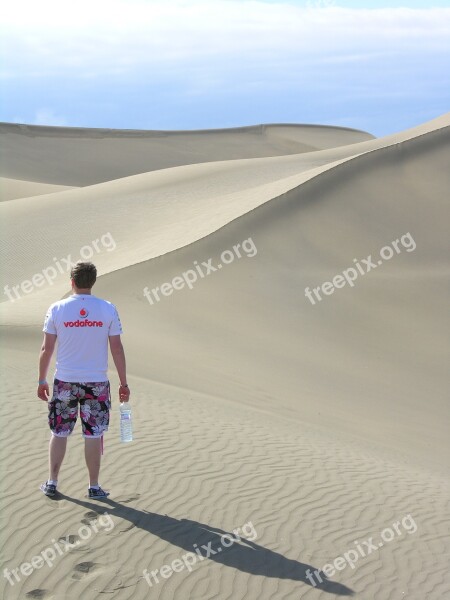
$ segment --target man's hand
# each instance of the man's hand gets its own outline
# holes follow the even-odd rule
[[[129,400],[130,394],[130,390],[128,386],[119,385],[119,398],[120,402],[128,402]]]
[[[45,384],[39,384],[38,387],[37,392],[37,396],[42,400],[48,402],[50,398],[49,387],[48,383],[43,383]]]

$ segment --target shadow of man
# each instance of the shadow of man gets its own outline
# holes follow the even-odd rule
[[[238,531],[239,539],[235,533],[189,519],[177,519],[169,516],[136,509],[110,499],[103,500],[99,504],[70,497],[60,493],[57,499],[64,499],[101,515],[107,512],[112,518],[116,517],[130,522],[131,526],[126,531],[136,527],[146,531],[194,555],[189,560],[183,561],[183,555],[178,558],[185,563],[189,562],[188,572],[192,570],[197,562],[210,560],[250,574],[302,582],[310,586],[335,595],[351,596],[355,593],[345,585],[329,580],[324,573],[311,565],[287,558],[278,553],[253,542],[248,532],[250,525],[255,539],[257,534],[250,521]],[[145,568],[144,577],[150,586],[159,582],[158,575],[152,576]]]

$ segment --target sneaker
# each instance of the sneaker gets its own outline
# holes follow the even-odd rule
[[[41,484],[40,489],[46,496],[54,496],[56,493],[56,486],[53,484],[49,484],[48,482],[44,482],[46,483]]]
[[[106,498],[111,493],[104,491],[99,485],[98,489],[94,488],[88,488],[88,497],[91,498]]]

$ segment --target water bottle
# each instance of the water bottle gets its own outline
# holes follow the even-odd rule
[[[130,442],[133,440],[132,429],[132,423],[131,408],[128,401],[127,403],[120,403],[120,432],[121,442]]]

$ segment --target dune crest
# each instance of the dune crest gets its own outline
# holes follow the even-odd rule
[[[189,164],[226,160],[303,153],[355,143],[373,138],[371,134],[347,128],[315,125],[268,124],[224,129],[181,131],[170,131],[95,129],[71,127],[55,127],[0,123],[0,136],[2,143],[0,154],[0,176],[68,186],[83,186],[146,172]]]

